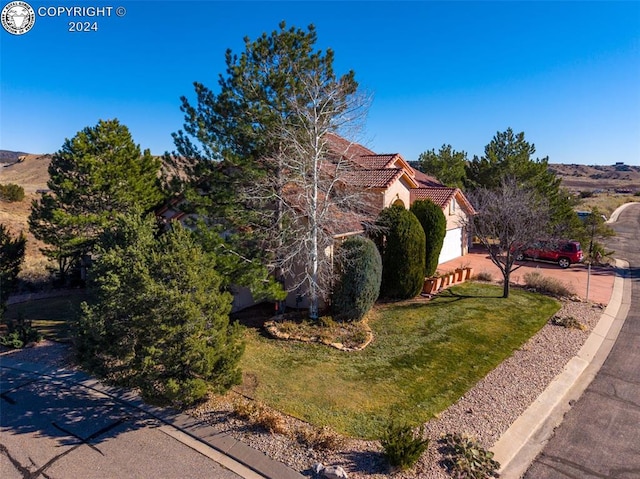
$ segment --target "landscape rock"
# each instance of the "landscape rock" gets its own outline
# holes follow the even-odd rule
[[[330,466],[324,468],[322,472],[324,477],[328,479],[348,479],[348,476],[345,470],[340,466]]]

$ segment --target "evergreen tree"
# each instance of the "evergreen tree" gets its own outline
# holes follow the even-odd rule
[[[22,234],[15,238],[10,235],[4,224],[0,224],[0,318],[4,312],[6,300],[17,283],[17,277],[20,271],[21,265],[24,259],[26,243],[26,237]]]
[[[425,233],[426,240],[425,261],[425,276],[429,277],[433,275],[437,269],[439,257],[443,244],[446,233],[446,218],[441,208],[430,200],[417,200],[411,206],[410,210],[418,219]]]
[[[154,217],[143,219],[137,214],[118,218],[102,237],[98,258],[92,270],[92,290],[95,296],[89,305],[85,303],[77,325],[76,345],[79,359],[92,370],[122,385],[139,387],[146,398],[182,406],[189,405],[203,398],[209,389],[221,392],[238,383],[241,377],[238,363],[243,351],[240,327],[236,324],[230,325],[228,315],[231,309],[231,294],[221,291],[223,281],[216,269],[216,257],[204,252],[190,231],[175,223],[171,230],[157,238]]]
[[[332,305],[335,319],[343,321],[360,321],[374,304],[379,295],[382,275],[382,261],[379,253],[374,243],[369,239],[357,236],[348,238],[339,246],[342,251],[338,265],[339,273],[339,279],[334,289]]]
[[[396,205],[383,209],[375,223],[380,231],[376,239],[381,254],[383,267],[381,289],[381,296],[389,298],[404,299],[415,297],[423,287],[425,275],[425,233],[420,223],[414,214],[400,205]]]
[[[447,186],[464,189],[464,183],[466,179],[466,175],[467,153],[463,151],[455,151],[452,146],[443,144],[437,154],[434,149],[421,153],[418,159],[420,163],[421,170],[425,173],[433,176]]]
[[[88,127],[77,133],[75,137],[66,140],[61,149],[54,155],[50,164],[48,186],[51,191],[32,203],[32,209],[29,221],[30,228],[35,237],[45,242],[49,246],[42,252],[58,262],[58,272],[63,280],[70,268],[84,254],[91,252],[99,235],[110,223],[117,213],[139,208],[146,211],[158,204],[163,198],[159,180],[160,160],[151,156],[148,150],[141,153],[139,146],[135,145],[127,127],[114,120],[101,121],[94,127]]]
[[[245,50],[236,56],[229,50],[226,55],[227,73],[219,79],[219,93],[215,93],[201,83],[194,83],[198,102],[194,105],[186,98],[182,97],[182,110],[185,114],[184,130],[173,134],[178,157],[192,160],[189,169],[192,181],[207,195],[199,200],[205,207],[204,214],[258,247],[251,250],[251,257],[271,266],[276,277],[286,278],[288,291],[301,291],[309,300],[310,317],[317,318],[320,299],[329,299],[331,263],[323,253],[333,243],[328,224],[334,222],[332,208],[346,197],[337,187],[344,167],[329,151],[328,134],[346,132],[362,114],[364,103],[356,94],[358,86],[352,71],[338,77],[333,70],[334,53],[315,49],[317,35],[313,25],[306,30],[287,28],[283,21],[278,30],[263,34],[253,41],[245,37]]]
[[[571,202],[567,194],[561,187],[561,179],[549,170],[548,157],[532,159],[532,155],[536,152],[535,145],[526,141],[524,131],[516,134],[509,128],[503,132],[498,132],[486,147],[484,156],[480,157],[474,156],[473,160],[467,164],[467,189],[473,189],[477,188],[498,189],[505,180],[514,180],[524,188],[532,188],[539,196],[548,202],[551,213],[547,234],[554,236],[571,236],[580,226],[572,208]]]

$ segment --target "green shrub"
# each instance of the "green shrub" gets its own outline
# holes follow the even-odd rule
[[[15,184],[10,183],[5,185],[0,185],[0,197],[3,201],[12,202],[19,202],[23,200],[25,196],[24,188],[20,186]]]
[[[476,441],[467,436],[457,433],[455,434],[448,434],[443,438],[445,464],[454,479],[485,479],[493,477],[498,477],[497,471],[501,465],[493,459],[493,453],[485,449]]]
[[[409,425],[398,424],[392,421],[381,439],[381,443],[384,455],[391,466],[404,470],[411,468],[416,463],[427,448],[429,444],[429,439],[423,439],[424,431],[424,426],[420,427],[416,433]]]
[[[341,321],[356,321],[361,320],[374,304],[379,295],[382,275],[382,261],[379,253],[375,245],[371,240],[361,237],[353,237],[346,240],[340,247],[340,256],[338,262],[339,279],[334,289],[332,301],[334,319]]]
[[[536,291],[553,295],[559,297],[566,297],[574,295],[575,293],[574,289],[570,286],[554,278],[545,277],[540,273],[536,271],[524,274],[525,285],[529,288],[535,289]]]
[[[26,321],[23,314],[20,313],[17,320],[11,320],[6,322],[7,326],[7,334],[3,336],[0,336],[0,343],[1,345],[17,349],[23,348],[27,344],[41,341],[43,338],[42,334],[36,329],[32,325],[31,321]]]
[[[417,200],[411,206],[410,211],[416,216],[423,228],[426,240],[425,247],[425,276],[429,277],[433,275],[437,269],[439,256],[441,251],[446,233],[446,218],[441,208],[430,200]]]
[[[18,282],[17,278],[24,260],[26,244],[26,236],[22,233],[17,237],[13,237],[10,233],[8,229],[4,224],[0,224],[0,317],[2,317],[5,308],[5,304],[10,292],[14,289]]]
[[[378,247],[381,253],[383,268],[382,272],[381,295],[388,298],[405,299],[414,297],[422,290],[425,274],[425,236],[423,228],[415,215],[401,206],[392,206],[383,210],[379,216],[376,224],[380,229],[380,233],[376,236]]]
[[[112,245],[111,249],[100,249],[99,259],[93,264],[89,284],[92,294],[91,303],[84,303],[74,326],[74,338],[78,360],[92,372],[102,375],[120,385],[140,388],[143,398],[182,407],[188,406],[205,398],[208,390],[222,393],[241,382],[240,359],[244,351],[243,332],[238,322],[230,324],[231,295],[223,291],[223,277],[216,269],[216,258],[203,250],[192,233],[176,224],[164,234],[156,238],[155,218],[124,215],[116,219],[118,225],[111,231],[106,231],[101,244]]]

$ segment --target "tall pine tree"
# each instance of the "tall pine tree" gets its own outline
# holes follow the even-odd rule
[[[323,252],[330,244],[325,235],[330,200],[336,197],[335,179],[329,182],[327,171],[338,172],[340,168],[330,164],[327,134],[344,132],[346,125],[361,116],[365,102],[355,101],[358,86],[352,71],[338,77],[333,70],[334,53],[330,50],[316,51],[317,34],[313,25],[306,30],[287,28],[283,21],[278,30],[263,34],[253,41],[245,37],[245,50],[239,55],[226,52],[227,73],[219,79],[219,94],[200,83],[194,83],[198,102],[194,105],[186,98],[182,98],[182,110],[185,114],[185,128],[174,135],[179,159],[192,159],[190,170],[194,184],[207,194],[207,216],[232,231],[248,233],[253,250],[243,253],[250,258],[261,257],[264,264],[272,264],[275,275],[289,278],[289,288],[299,290],[309,298],[311,317],[317,316],[317,303],[320,296],[326,296],[322,258]],[[293,259],[304,265],[304,274],[296,273]]]
[[[483,188],[490,189],[499,189],[505,180],[513,180],[519,185],[526,188],[532,188],[538,195],[549,203],[550,213],[550,219],[547,225],[547,234],[554,236],[571,236],[580,225],[571,205],[568,194],[561,186],[561,179],[548,169],[548,157],[540,158],[532,158],[536,151],[535,145],[526,141],[524,132],[516,133],[510,128],[503,132],[498,132],[486,147],[484,156],[480,157],[475,156],[467,165],[467,189]]]
[[[48,245],[43,252],[58,263],[58,272],[63,281],[73,265],[77,264],[81,256],[92,251],[100,234],[110,223],[116,214],[135,208],[147,210],[157,205],[163,198],[160,186],[159,174],[161,162],[146,150],[142,153],[139,146],[135,144],[127,127],[120,124],[118,120],[100,120],[95,127],[87,127],[65,142],[62,147],[53,157],[49,167],[49,193],[43,194],[42,198],[33,201],[29,222],[30,228],[35,237]]]

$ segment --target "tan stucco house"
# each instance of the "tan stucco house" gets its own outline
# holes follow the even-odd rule
[[[385,154],[378,154],[359,144],[350,142],[336,135],[331,135],[329,139],[334,151],[357,165],[350,177],[351,187],[366,189],[370,194],[373,214],[377,215],[383,208],[398,204],[408,208],[414,201],[428,199],[441,207],[447,220],[447,231],[439,259],[440,264],[467,254],[470,242],[469,234],[462,225],[469,216],[476,213],[461,189],[444,186],[440,181],[413,168],[399,153]]]

